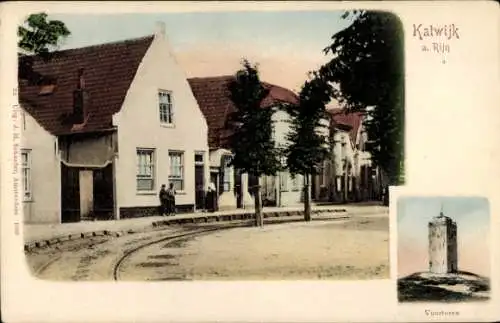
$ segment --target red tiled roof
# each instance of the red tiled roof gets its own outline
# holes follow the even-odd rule
[[[363,112],[353,112],[345,113],[344,109],[337,108],[326,110],[331,114],[333,121],[333,126],[340,124],[350,126],[349,135],[354,145],[356,142],[358,133],[363,117]]]
[[[217,76],[215,77],[189,78],[188,81],[200,108],[206,118],[209,130],[209,136],[208,140],[210,149],[223,148],[228,148],[228,139],[231,134],[231,130],[226,127],[227,117],[236,110],[236,108],[230,98],[229,85],[232,80],[234,80],[234,76]],[[282,87],[264,82],[262,83],[270,91],[267,97],[262,101],[262,107],[268,107],[279,102],[284,102],[296,104],[298,101],[298,96],[291,91]]]
[[[120,110],[127,92],[139,66],[146,52],[152,43],[154,36],[140,38],[111,43],[55,52],[48,62],[37,56],[23,56],[19,58],[21,67],[23,61],[33,59],[33,70],[37,73],[54,79],[56,84],[54,88],[38,85],[30,85],[27,80],[19,80],[19,96],[21,104],[46,130],[55,135],[62,135],[77,132],[90,132],[108,129],[112,127],[112,115]],[[73,110],[73,91],[77,88],[78,78],[78,72],[80,68],[84,68],[85,87],[90,96],[90,104],[87,117],[87,123],[72,130],[73,124],[68,120]]]

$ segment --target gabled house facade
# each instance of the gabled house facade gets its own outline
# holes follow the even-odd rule
[[[177,63],[165,35],[164,25],[158,24],[156,33],[151,36],[119,42],[55,52],[49,60],[33,56],[20,56],[20,65],[32,64],[32,80],[19,77],[20,102],[24,115],[22,146],[25,220],[29,222],[72,222],[87,219],[116,219],[158,214],[158,193],[162,184],[174,183],[177,192],[176,201],[179,210],[192,211],[202,207],[205,187],[209,180],[208,126],[203,114],[200,110],[182,69]]]

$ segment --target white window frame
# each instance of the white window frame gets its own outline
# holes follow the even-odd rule
[[[168,179],[169,183],[180,182],[180,188],[174,184],[174,188],[177,193],[182,192],[184,192],[185,188],[185,156],[184,151],[175,150],[171,150],[168,152],[169,160],[169,174]],[[174,167],[180,167],[180,172],[179,170],[180,175],[173,175],[174,173],[172,159],[175,156],[180,156],[180,165]]]
[[[159,117],[161,125],[174,125],[174,111],[173,96],[172,91],[162,90],[160,89],[158,92],[158,99]],[[167,97],[168,99],[163,100]]]
[[[22,177],[23,197],[23,201],[31,201],[33,196],[32,191],[32,164],[31,149],[21,149],[21,171]],[[24,156],[26,156],[26,163],[23,161],[25,160]]]
[[[144,193],[150,193],[155,191],[156,187],[156,150],[153,148],[136,148],[136,190],[139,194]],[[139,188],[139,180],[151,180],[152,184],[150,189]],[[150,156],[150,164],[146,163],[143,165],[141,165],[141,155]]]

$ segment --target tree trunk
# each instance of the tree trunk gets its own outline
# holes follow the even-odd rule
[[[262,199],[260,189],[260,180],[259,178],[259,183],[254,187],[254,191],[255,211],[255,226],[263,227],[264,223],[263,224],[262,204]]]
[[[306,174],[304,176],[304,191],[303,189],[304,197],[304,219],[306,222],[311,221],[311,190],[310,179],[310,175]]]
[[[343,199],[344,203],[347,203],[348,199],[348,176],[347,167],[344,173],[344,177],[343,194]]]

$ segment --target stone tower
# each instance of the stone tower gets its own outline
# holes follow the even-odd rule
[[[434,217],[428,225],[429,251],[429,271],[433,273],[437,273],[441,274],[457,272],[458,268],[457,249],[457,227],[455,222],[450,218],[444,215],[442,209],[438,217]]]

